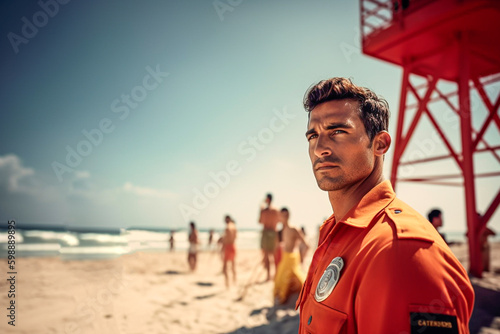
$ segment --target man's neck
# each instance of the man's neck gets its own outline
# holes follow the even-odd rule
[[[337,222],[342,220],[349,210],[353,207],[373,188],[380,183],[384,181],[384,178],[380,169],[374,168],[373,172],[366,178],[357,183],[351,185],[347,188],[328,192],[330,202]]]

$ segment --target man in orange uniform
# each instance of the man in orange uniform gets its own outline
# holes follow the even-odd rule
[[[389,181],[384,181],[382,171],[384,156],[391,145],[391,138],[387,131],[389,115],[387,102],[368,89],[356,86],[346,78],[333,78],[321,82],[309,89],[304,99],[304,105],[309,114],[308,128],[306,135],[314,174],[320,189],[327,191],[334,214],[321,225],[318,247],[313,257],[306,280],[296,304],[300,309],[300,322],[299,333],[361,333],[365,334],[410,333],[468,333],[468,322],[472,312],[474,295],[467,273],[432,225],[412,208],[397,199]]]

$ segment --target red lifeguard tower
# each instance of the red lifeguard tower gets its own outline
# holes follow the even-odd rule
[[[500,168],[480,173],[475,172],[474,157],[480,154],[491,154],[499,165],[500,119],[499,115],[500,97],[500,1],[496,0],[360,0],[362,47],[364,54],[401,66],[403,74],[391,177],[392,185],[396,187],[397,182],[423,182],[431,184],[459,186],[464,188],[469,249],[470,273],[477,277],[482,277],[481,236],[500,202],[500,181],[498,185],[499,189],[486,210],[480,216],[476,206],[476,178],[500,176]],[[428,154],[406,159],[405,151],[416,128],[425,116],[432,125],[446,149],[447,154]],[[419,177],[402,177],[398,171],[403,166],[437,162],[450,158],[458,168],[458,174],[442,175],[427,175]],[[460,148],[454,146],[437,120],[437,114],[443,112],[452,113],[459,123]],[[484,105],[487,115],[480,126],[472,127],[471,94],[476,94]],[[485,133],[490,130],[496,131],[494,142],[491,146],[486,139]],[[438,104],[438,109],[430,107]]]

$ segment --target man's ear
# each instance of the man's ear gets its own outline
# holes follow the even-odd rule
[[[374,152],[376,156],[382,156],[386,154],[391,144],[391,137],[387,131],[382,131],[378,133],[377,133],[373,140],[373,146]]]

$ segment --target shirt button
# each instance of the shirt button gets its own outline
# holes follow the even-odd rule
[[[312,315],[311,315],[308,320],[308,325],[310,325],[312,321]]]

